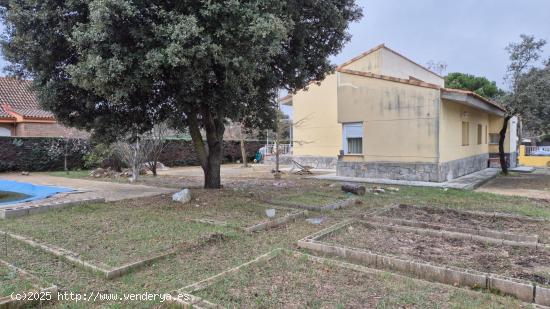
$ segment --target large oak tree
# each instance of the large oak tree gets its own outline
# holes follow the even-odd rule
[[[89,130],[102,137],[115,137],[124,134],[139,134],[150,130],[155,123],[168,120],[176,126],[185,128],[190,132],[205,175],[205,188],[219,188],[224,126],[227,120],[242,122],[247,128],[273,126],[275,100],[279,90],[284,89],[291,92],[306,87],[312,81],[319,81],[334,69],[327,58],[338,53],[350,37],[347,32],[348,24],[361,18],[361,10],[353,0],[219,0],[175,0],[171,1],[113,0],[0,0],[3,21],[7,27],[2,46],[6,59],[12,63],[10,69],[13,74],[32,79],[41,104],[66,124]]]

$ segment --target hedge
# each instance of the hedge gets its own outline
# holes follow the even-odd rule
[[[64,155],[52,155],[52,145],[62,145],[66,140],[59,138],[52,138],[38,137],[34,138],[26,137],[22,138],[18,137],[0,137],[0,172],[13,171],[45,171],[62,170],[64,163]],[[187,140],[168,140],[164,152],[162,153],[160,161],[168,166],[176,166],[199,165],[199,162],[194,150],[192,142]],[[70,169],[80,169],[84,168],[84,156],[92,150],[93,146],[88,140],[80,140],[81,146],[77,149],[72,149],[68,155],[68,165]],[[239,141],[224,141],[224,162],[234,162],[241,159],[240,146]],[[264,145],[262,141],[246,141],[246,147],[248,156],[251,160],[257,151]]]

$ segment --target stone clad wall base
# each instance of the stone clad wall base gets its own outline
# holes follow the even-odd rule
[[[339,176],[364,178],[385,179],[416,181],[439,182],[438,164],[432,163],[399,163],[377,162],[354,162],[338,161],[337,166],[337,175]]]
[[[488,153],[438,164],[434,163],[417,163],[395,162],[357,162],[337,161],[337,176],[366,178],[432,182],[443,182],[475,172],[487,168],[489,156]]]
[[[313,168],[324,169],[335,169],[337,164],[337,156],[332,157],[316,156],[294,156],[284,155],[279,157],[280,164],[285,165],[293,165],[292,160],[293,160],[304,166],[312,166]],[[271,164],[275,164],[275,156],[270,156],[265,159]]]
[[[440,181],[446,181],[466,175],[477,171],[482,170],[488,167],[489,155],[487,152],[487,154],[483,154],[446,162],[440,163]]]

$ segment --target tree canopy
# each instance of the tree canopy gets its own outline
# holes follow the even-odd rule
[[[238,121],[250,128],[273,126],[275,101],[278,91],[282,88],[292,92],[305,87],[312,81],[320,81],[334,69],[327,58],[338,53],[351,36],[347,31],[349,23],[358,20],[362,13],[354,0],[266,0],[250,1],[234,0],[212,1],[181,0],[175,1],[103,0],[1,0],[1,16],[7,27],[2,46],[6,59],[11,62],[10,71],[15,75],[31,78],[41,104],[63,122],[69,125],[89,130],[104,137],[115,137],[128,132],[136,134],[148,131],[157,123],[167,120],[176,126],[188,129],[205,173],[205,187],[216,188],[220,186],[221,142],[226,120]],[[206,131],[206,144],[202,137],[201,130]]]
[[[472,91],[481,96],[491,99],[495,98],[503,94],[503,90],[499,89],[495,82],[489,80],[485,77],[476,76],[469,74],[455,72],[448,74],[445,78],[445,87],[447,88],[467,90]]]
[[[526,128],[532,131],[540,134],[547,133],[550,129],[550,58],[541,66],[539,61],[542,56],[543,48],[546,44],[545,40],[537,40],[532,36],[522,35],[520,43],[512,43],[508,45],[507,50],[510,56],[510,63],[508,67],[506,80],[509,84],[511,91],[504,96],[502,102],[507,109],[510,115],[518,115],[522,117],[523,123]]]

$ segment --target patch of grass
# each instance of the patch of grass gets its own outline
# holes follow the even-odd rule
[[[270,219],[265,212],[269,209],[275,209],[275,218],[282,217],[296,211],[295,209],[288,209],[281,207],[277,207],[249,198],[234,196],[227,196],[223,202],[218,201],[214,202],[204,202],[199,198],[188,204],[179,206],[179,210],[185,213],[188,218],[195,219],[208,219],[217,221],[226,222],[228,226],[242,228],[248,227],[266,221]]]
[[[31,291],[34,287],[32,280],[23,276],[18,272],[0,263],[0,298],[4,297],[9,296],[13,293],[18,293],[27,292]]]
[[[333,263],[321,263],[309,260],[303,256],[296,256],[291,253],[284,252],[271,260],[250,265],[193,294],[211,302],[217,303],[225,307],[234,308],[355,308],[363,307],[376,308],[405,308],[409,307],[426,308],[439,308],[442,303],[453,307],[458,307],[467,301],[479,308],[501,308],[520,307],[520,302],[512,299],[487,295],[402,277],[378,273],[366,273],[341,267]]]
[[[51,211],[41,214],[19,218],[4,222],[2,229],[29,237],[73,251],[81,255],[85,260],[101,262],[111,266],[118,266],[122,264],[143,259],[179,247],[193,244],[202,237],[217,233],[232,235],[234,231],[227,228],[188,221],[185,213],[177,208],[175,204],[170,203],[168,197],[158,197],[148,200],[131,200],[113,203],[107,203],[89,204],[57,211]]]
[[[47,174],[51,176],[62,177],[70,178],[75,179],[86,178],[90,178],[89,176],[90,170],[76,170],[72,171],[58,171],[48,172]]]
[[[400,187],[400,192],[387,192],[379,195],[375,195],[368,193],[361,198],[364,204],[372,208],[381,207],[400,203],[421,206],[427,206],[451,208],[461,210],[471,210],[478,211],[499,212],[541,218],[550,219],[550,203],[542,201],[538,201],[527,198],[506,196],[482,192],[435,188],[419,187]]]
[[[292,204],[300,205],[321,206],[341,200],[349,197],[350,195],[345,194],[342,192],[336,192],[332,190],[326,192],[320,191],[310,191],[291,194],[280,196],[272,200],[275,201],[282,202]]]

